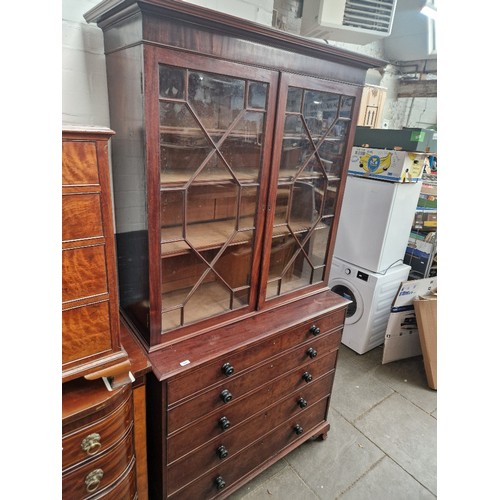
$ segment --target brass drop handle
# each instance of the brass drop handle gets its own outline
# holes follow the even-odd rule
[[[101,438],[100,434],[96,433],[92,433],[87,436],[82,440],[81,445],[82,450],[88,454],[89,456],[93,455],[97,453],[101,447],[101,441],[100,443]]]
[[[313,380],[313,376],[308,372],[307,371],[302,375],[302,379],[308,383],[312,381]]]
[[[303,433],[303,428],[298,424],[296,424],[293,429],[296,434],[299,435]]]
[[[97,490],[104,475],[104,471],[101,469],[95,469],[88,474],[85,479],[86,489],[89,494]]]
[[[221,490],[225,488],[226,484],[221,475],[215,478],[215,484],[218,490]]]
[[[314,348],[311,347],[307,349],[306,353],[311,359],[316,357],[318,353],[317,352]]]

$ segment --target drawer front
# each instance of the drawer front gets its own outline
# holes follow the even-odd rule
[[[62,185],[94,185],[99,184],[98,166],[96,144],[94,142],[76,141],[67,142],[63,140],[62,147]]]
[[[167,412],[167,428],[169,434],[189,424],[195,419],[213,412],[224,412],[229,419],[235,423],[240,422],[277,401],[286,394],[307,384],[303,377],[306,372],[311,374],[313,380],[330,371],[335,365],[337,351],[333,351],[324,356],[309,363],[305,364],[291,372],[269,382],[265,386],[255,387],[256,391],[244,394],[233,391],[231,386],[220,386]],[[234,397],[230,402],[224,403],[219,394],[230,387]],[[304,350],[301,346],[300,353]]]
[[[105,247],[102,245],[66,250],[62,251],[62,299],[63,303],[75,300],[101,295],[107,294],[108,288],[106,269]]]
[[[92,495],[96,495],[104,490],[119,478],[127,468],[134,457],[133,450],[133,431],[132,426],[124,439],[113,448],[99,457],[63,475],[62,482],[62,497],[67,499],[80,498],[87,498]]]
[[[110,500],[134,500],[138,498],[135,468],[137,462],[133,459],[127,471],[122,479],[118,480],[116,484],[112,486],[101,495],[98,496],[99,500],[103,499]]]
[[[109,302],[107,301],[62,311],[62,359],[63,365],[72,361],[94,355],[111,351],[110,323]]]
[[[63,436],[62,443],[62,464],[63,470],[77,463],[97,458],[111,448],[115,443],[121,439],[130,428],[133,421],[133,416],[132,393],[130,392],[126,401],[112,412],[99,420],[77,430],[69,434]]]
[[[99,194],[72,194],[62,196],[62,241],[68,241],[88,238],[101,237],[104,235]]]
[[[251,368],[257,364],[292,347],[316,338],[319,338],[330,331],[343,326],[345,310],[341,309],[319,318],[313,322],[304,323],[266,341],[257,344],[240,352],[231,353],[199,368],[193,369],[169,382],[169,404],[174,403],[214,384],[222,382],[238,375],[243,371]],[[232,375],[226,376],[221,369],[227,362],[233,369]],[[312,326],[319,328],[321,333],[314,335],[309,331]]]
[[[226,487],[233,486],[241,477],[255,469],[269,459],[279,453],[282,449],[300,439],[301,435],[296,434],[294,427],[298,424],[303,430],[303,434],[312,431],[318,425],[325,421],[328,405],[328,398],[324,399],[261,438],[251,446],[243,450],[231,459],[226,461],[180,491],[168,496],[169,499],[182,500],[202,499],[207,500],[214,497],[222,491],[216,487],[216,478],[221,477]]]
[[[212,417],[203,421],[194,428],[190,428],[174,437],[167,440],[167,455],[169,464],[167,488],[169,493],[178,490],[192,480],[209,470],[232,458],[232,456],[293,416],[300,418],[300,414],[306,409],[330,394],[335,372],[331,372],[320,379],[295,392],[279,403],[254,416],[238,426],[231,427],[224,432],[218,424],[218,419]],[[207,437],[214,438],[207,444],[172,464],[171,462],[180,455],[195,449]],[[299,404],[299,400],[307,405],[303,409]]]

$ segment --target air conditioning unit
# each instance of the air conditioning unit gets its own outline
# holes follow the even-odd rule
[[[301,35],[316,38],[327,39],[362,45],[390,35],[396,6],[397,0],[303,0],[303,10],[301,26]]]

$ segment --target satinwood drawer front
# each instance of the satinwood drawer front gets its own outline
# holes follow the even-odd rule
[[[62,237],[63,241],[68,241],[85,239],[98,237],[102,237],[103,233],[100,195],[96,193],[84,193],[82,194],[71,194],[63,195],[62,200]]]
[[[303,366],[313,359],[337,348],[341,335],[340,331],[313,340],[269,361],[238,377],[230,378],[223,383],[183,403],[179,406],[169,408],[168,427],[170,433],[213,410],[232,402],[237,402],[249,392],[254,390],[285,373],[290,371],[299,366]],[[323,373],[316,372],[317,376]]]
[[[303,323],[276,336],[269,340],[255,344],[245,350],[231,353],[199,368],[194,369],[183,375],[173,378],[169,384],[169,404],[172,404],[190,395],[229,378],[233,377],[263,361],[292,347],[322,336],[337,328],[342,328],[345,311],[341,309],[319,318],[312,322]]]
[[[304,410],[330,394],[334,376],[334,370],[319,379],[290,394],[273,406],[269,407],[238,425],[234,426],[229,423],[230,427],[224,431],[219,422],[224,416],[214,415],[168,439],[167,444],[169,462],[167,486],[169,493],[178,490],[194,478],[219,465],[224,461],[229,459],[245,447],[293,416],[299,417]],[[195,449],[207,439],[211,440],[198,449]],[[179,460],[175,461],[179,455],[185,455]]]
[[[108,288],[106,270],[105,249],[103,245],[80,248],[70,249],[62,251],[62,295],[63,303],[85,298],[108,295]]]
[[[103,454],[122,438],[129,429],[133,420],[133,416],[132,393],[130,392],[128,398],[116,409],[90,425],[86,422],[85,426],[63,436],[62,443],[62,464],[64,470],[77,463],[96,458]]]
[[[325,398],[298,415],[293,417],[277,428],[265,435],[261,435],[255,443],[239,452],[232,458],[224,462],[181,490],[166,498],[177,500],[187,500],[200,499],[207,500],[217,495],[226,487],[230,486],[252,470],[258,467],[285,447],[314,431],[315,427],[325,421],[329,399]]]
[[[64,141],[62,144],[62,185],[80,185],[99,184],[99,178],[96,146],[94,142],[76,141]]]
[[[109,302],[105,301],[85,306],[77,307],[63,311],[62,316],[62,321],[64,334],[62,340],[62,358],[63,364],[89,356],[96,354],[109,352],[111,349],[111,341],[109,333],[110,315],[109,310]]]
[[[87,498],[104,490],[120,477],[124,472],[134,457],[133,446],[133,429],[131,425],[125,437],[112,448],[95,459],[90,461],[63,474],[62,485],[62,492],[63,498],[74,499]]]

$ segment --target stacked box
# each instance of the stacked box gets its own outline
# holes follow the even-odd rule
[[[369,177],[394,182],[416,182],[421,179],[424,166],[424,162],[426,157],[425,153],[378,149],[358,147],[353,147],[348,168],[348,174]]]

